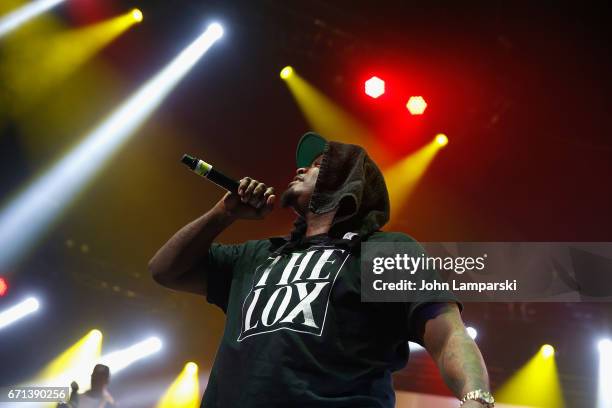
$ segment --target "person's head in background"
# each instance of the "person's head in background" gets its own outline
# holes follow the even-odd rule
[[[91,377],[91,389],[95,391],[100,391],[104,389],[108,386],[110,379],[110,370],[108,366],[101,364],[97,364],[94,368]]]

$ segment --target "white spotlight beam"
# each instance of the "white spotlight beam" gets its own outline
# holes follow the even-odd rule
[[[424,350],[424,347],[423,347],[417,343],[413,342],[408,342],[409,344],[409,349],[411,352],[415,352]]]
[[[598,395],[597,402],[597,408],[612,408],[612,390],[610,387],[612,380],[612,340],[608,339],[601,339],[598,344],[599,354],[600,352],[599,361]]]
[[[2,37],[8,33],[16,29],[23,24],[48,10],[66,0],[36,0],[25,5],[5,16],[0,19],[0,37]]]
[[[31,297],[0,313],[0,329],[1,329],[22,318],[38,310],[39,306],[39,302],[34,298]]]
[[[79,145],[47,172],[29,186],[8,205],[0,214],[0,269],[10,267],[32,245],[34,241],[59,215],[75,195],[105,162],[122,144],[152,113],[189,70],[223,34],[223,29],[219,24],[213,23],[194,41],[161,71],[144,85],[86,137]]]
[[[114,351],[101,357],[100,363],[108,366],[112,375],[124,369],[136,361],[146,357],[159,351],[162,347],[162,343],[160,339],[156,337],[151,337],[147,339],[122,350]]]
[[[474,340],[476,339],[477,335],[478,334],[476,329],[470,326],[466,328],[466,330],[469,336]]]

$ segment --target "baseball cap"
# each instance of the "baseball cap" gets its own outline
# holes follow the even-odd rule
[[[314,159],[318,156],[323,153],[328,141],[320,135],[314,132],[306,132],[301,138],[298,143],[296,151],[296,164],[297,168],[310,166]]]

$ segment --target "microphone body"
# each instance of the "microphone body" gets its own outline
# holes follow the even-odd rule
[[[213,168],[213,166],[202,160],[185,154],[180,161],[188,166],[193,172],[208,179],[219,186],[233,193],[237,194],[239,183],[217,170]]]

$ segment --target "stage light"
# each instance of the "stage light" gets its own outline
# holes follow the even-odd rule
[[[2,277],[0,277],[0,298],[8,293],[8,284],[6,280]]]
[[[476,329],[472,327],[467,327],[466,330],[468,334],[471,338],[475,340],[478,334]]]
[[[137,361],[160,351],[162,347],[162,341],[157,337],[150,337],[145,340],[126,348],[109,353],[105,355],[100,359],[100,363],[109,366],[111,373],[117,373]]]
[[[600,353],[612,352],[612,340],[608,339],[603,339],[598,342],[598,349]]]
[[[0,19],[0,37],[1,37],[14,30],[23,24],[64,1],[65,0],[37,0],[29,3],[1,18]]]
[[[10,106],[11,114],[18,117],[22,115],[22,120],[31,121],[31,109],[49,93],[57,90],[58,85],[67,80],[87,62],[91,60],[97,53],[130,28],[136,24],[133,12],[129,11],[109,19],[86,26],[73,29],[63,29],[53,26],[48,28],[44,35],[31,36],[24,40],[16,37],[14,41],[8,41],[4,48],[6,56],[2,71],[6,81],[10,83],[11,95]]]
[[[4,311],[0,312],[0,329],[5,327],[36,311],[39,309],[39,303],[37,299],[31,297]]]
[[[283,79],[288,79],[293,73],[293,69],[291,66],[287,66],[283,68],[280,73],[280,77]]]
[[[192,362],[188,362],[185,366],[182,371],[175,380],[169,387],[156,406],[158,408],[198,408],[200,400],[198,372],[198,365]]]
[[[440,146],[435,139],[415,152],[400,160],[388,168],[384,169],[383,174],[385,178],[388,190],[391,208],[396,208],[391,213],[390,226],[402,214],[401,209],[407,201],[422,178],[436,155],[440,150]]]
[[[423,347],[417,343],[413,342],[409,342],[409,348],[411,352],[423,351],[424,349],[424,347]]]
[[[612,408],[612,387],[609,386],[612,382],[612,340],[608,339],[603,339],[598,342],[599,358],[598,387],[597,408]]]
[[[213,40],[213,42],[219,39],[223,36],[224,31],[222,26],[218,23],[213,23],[208,26],[207,31],[211,32],[209,34]]]
[[[192,374],[196,374],[198,370],[198,366],[196,363],[192,362],[188,362],[185,367],[187,373]]]
[[[81,143],[41,177],[35,181],[5,207],[0,214],[0,268],[5,270],[7,265],[12,265],[57,218],[75,196],[96,173],[109,158],[146,120],[162,102],[170,92],[204,54],[223,34],[223,29],[219,24],[213,23],[194,41],[154,77],[147,82],[90,133]]]
[[[381,144],[373,137],[368,128],[319,90],[302,78],[296,70],[292,69],[290,74],[284,81],[312,130],[316,131],[328,139],[347,143],[358,144],[365,148],[370,156],[379,164],[388,158],[381,149]]]
[[[94,366],[100,357],[103,337],[102,332],[96,329],[93,329],[43,368],[29,384],[34,385],[59,386],[68,386],[72,381],[76,381],[81,388],[87,388],[90,382],[90,376]]]
[[[554,347],[548,344],[546,344],[541,347],[541,351],[542,355],[544,358],[548,358],[554,356],[554,351],[555,353]]]
[[[436,134],[435,140],[438,145],[442,147],[447,145],[448,143],[448,139],[446,135],[441,133],[437,135]]]
[[[422,96],[411,96],[408,101],[406,105],[407,108],[412,115],[419,115],[423,114],[427,106],[427,104]]]
[[[132,18],[133,18],[135,22],[141,22],[143,19],[143,14],[140,10],[136,8],[131,11]]]
[[[377,98],[384,94],[385,90],[385,82],[381,79],[375,76],[373,76],[365,82],[365,94],[373,98]]]
[[[565,406],[558,376],[556,363],[554,355],[554,348],[549,345],[544,345],[537,353],[504,384],[494,393],[498,402],[522,406],[537,407],[561,407]]]

